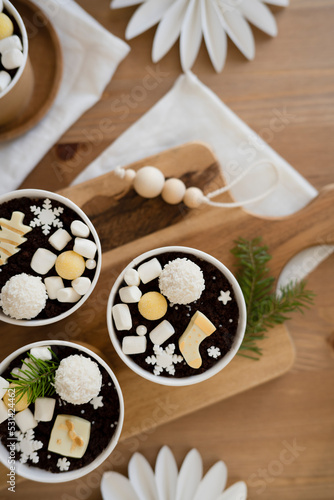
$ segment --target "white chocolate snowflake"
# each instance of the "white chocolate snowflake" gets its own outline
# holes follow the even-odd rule
[[[52,208],[52,204],[49,199],[45,199],[43,203],[42,208],[34,205],[30,207],[31,212],[37,216],[30,222],[30,226],[34,228],[37,227],[41,227],[44,235],[49,235],[51,228],[51,226],[59,228],[63,228],[63,223],[57,218],[63,213],[64,209],[62,207]]]
[[[209,356],[216,359],[221,356],[221,353],[220,348],[213,346],[211,346],[211,347],[207,349],[208,356]]]
[[[16,449],[17,452],[22,452],[19,461],[22,463],[26,463],[29,459],[34,463],[39,463],[39,457],[36,451],[43,447],[43,443],[40,441],[34,440],[34,431],[31,429],[25,433],[21,433],[20,431],[15,431],[15,437],[17,438]]]
[[[95,411],[97,408],[105,406],[104,405],[102,401],[103,397],[103,396],[96,396],[90,400],[90,402],[93,406]]]
[[[225,291],[227,292],[221,291],[220,292],[220,296],[218,298],[219,301],[223,302],[224,305],[226,305],[228,301],[231,301],[232,299],[232,297],[230,297],[230,291]]]
[[[145,359],[147,364],[151,364],[155,367],[153,373],[157,376],[161,374],[164,370],[171,375],[175,375],[175,369],[174,364],[179,363],[183,361],[183,357],[174,353],[175,349],[175,344],[170,344],[164,349],[157,345],[153,345],[153,350],[155,355],[149,356]]]
[[[67,457],[62,457],[64,458],[59,458],[56,465],[60,470],[61,471],[68,471],[70,466],[70,462],[65,458]]]

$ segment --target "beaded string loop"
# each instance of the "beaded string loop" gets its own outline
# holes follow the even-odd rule
[[[164,176],[160,170],[152,166],[147,166],[143,167],[136,172],[131,169],[125,169],[119,166],[114,171],[117,176],[127,182],[133,184],[133,187],[138,194],[145,198],[153,198],[161,194],[162,198],[168,203],[173,205],[182,202],[189,208],[196,208],[203,204],[221,208],[229,208],[242,207],[262,200],[268,196],[275,190],[279,183],[280,178],[277,166],[272,162],[268,160],[261,160],[252,164],[246,169],[228,185],[225,186],[205,195],[200,188],[194,187],[187,188],[181,180],[176,178],[172,178],[165,180]],[[243,201],[237,202],[218,202],[212,201],[212,199],[228,191],[245,177],[254,169],[261,165],[269,165],[273,168],[276,177],[274,183],[261,194]]]

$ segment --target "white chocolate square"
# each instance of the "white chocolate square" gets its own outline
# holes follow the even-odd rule
[[[90,437],[91,423],[87,420],[80,417],[69,415],[58,415],[56,419],[52,430],[48,447],[48,450],[67,457],[80,458],[84,455],[88,445]],[[71,438],[67,422],[71,422],[73,425],[73,432],[83,440],[83,446],[75,445],[74,441]]]

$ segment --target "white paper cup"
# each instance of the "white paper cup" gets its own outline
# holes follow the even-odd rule
[[[25,189],[11,192],[0,196],[0,205],[13,199],[25,197],[32,198],[48,198],[51,200],[58,201],[74,211],[84,223],[88,226],[97,246],[97,265],[95,269],[95,273],[90,288],[86,294],[68,310],[52,318],[45,319],[17,320],[6,315],[0,310],[0,320],[11,324],[32,327],[48,325],[55,323],[67,317],[81,307],[88,298],[94,289],[98,280],[101,271],[102,255],[102,251],[100,241],[97,233],[91,221],[81,209],[74,203],[70,200],[58,194],[43,190],[33,189]]]
[[[142,254],[134,259],[121,273],[112,287],[109,297],[107,309],[107,323],[110,338],[115,349],[119,356],[129,368],[142,377],[152,382],[169,386],[186,386],[195,384],[201,382],[210,378],[219,372],[231,361],[238,351],[243,339],[245,331],[247,314],[245,301],[240,287],[236,279],[229,269],[218,260],[205,252],[191,248],[180,246],[171,246],[167,247],[161,247]],[[187,254],[191,254],[212,264],[229,280],[236,298],[239,309],[239,318],[237,330],[232,346],[229,352],[224,356],[213,366],[201,374],[179,378],[166,377],[162,375],[157,376],[142,368],[129,356],[123,353],[121,345],[117,337],[112,318],[112,308],[114,304],[116,295],[120,286],[124,279],[124,275],[127,270],[138,266],[141,262],[153,257],[160,255],[167,252],[183,252]]]
[[[116,376],[106,362],[89,349],[83,346],[71,342],[52,340],[42,341],[29,344],[15,351],[0,363],[0,375],[4,372],[11,362],[21,354],[29,350],[34,347],[60,345],[74,348],[79,350],[88,355],[104,368],[108,373],[116,388],[119,401],[120,409],[119,419],[114,433],[109,443],[102,453],[93,461],[89,464],[77,470],[54,473],[24,464],[17,462],[15,464],[15,472],[19,475],[23,477],[34,481],[46,483],[57,483],[66,482],[77,479],[88,474],[98,467],[112,452],[116,446],[120,437],[124,419],[124,402],[122,392]],[[8,451],[0,442],[0,461],[4,466],[8,468]]]

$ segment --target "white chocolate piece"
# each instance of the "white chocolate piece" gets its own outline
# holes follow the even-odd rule
[[[114,319],[117,330],[130,330],[132,327],[132,319],[131,315],[130,310],[127,304],[117,304],[113,306],[112,311],[113,319]]]
[[[217,329],[202,312],[196,310],[196,312],[191,319],[189,324],[184,332],[179,339],[179,348],[185,360],[190,367],[197,369],[202,365],[202,361],[199,350],[199,346],[204,339],[212,334]]]
[[[81,295],[80,295],[71,287],[61,288],[57,293],[57,300],[62,303],[74,303],[81,299]]]
[[[30,429],[31,429],[35,428],[38,424],[33,414],[29,408],[26,408],[26,409],[20,412],[16,413],[15,417],[15,421],[21,432],[24,433]]]
[[[64,284],[62,278],[59,276],[51,276],[53,277],[48,277],[44,279],[44,283],[47,291],[48,296],[50,300],[54,300],[57,298],[57,294],[59,290],[64,288]]]
[[[90,233],[90,229],[89,228],[86,224],[79,220],[76,220],[71,223],[70,229],[73,235],[79,237],[83,238],[87,238],[88,237]]]
[[[186,187],[184,183],[180,179],[174,178],[169,178],[165,183],[161,195],[164,201],[169,204],[174,205],[179,203],[182,201],[186,191]]]
[[[137,335],[142,336],[146,335],[147,331],[147,327],[143,325],[139,325],[136,329],[136,331]]]
[[[73,251],[88,259],[94,259],[96,252],[97,248],[96,243],[92,241],[84,238],[76,237],[75,239]]]
[[[150,333],[149,336],[152,343],[160,346],[175,333],[175,330],[171,323],[166,320],[164,320],[156,326]]]
[[[96,268],[96,261],[93,259],[88,259],[86,262],[86,268],[90,270],[92,270]]]
[[[124,276],[124,280],[128,286],[139,286],[140,282],[140,277],[138,271],[137,271],[134,269],[129,269],[125,272]]]
[[[139,266],[138,271],[141,281],[145,284],[160,276],[162,269],[161,265],[157,258],[154,258],[149,261],[144,263]]]
[[[146,350],[147,344],[147,340],[145,336],[127,336],[123,338],[122,345],[122,350],[124,354],[129,355],[144,353]]]
[[[140,298],[141,298],[142,294],[141,290],[136,286],[126,286],[128,287],[124,287],[120,288],[119,292],[120,298],[124,303],[135,303],[139,302]]]
[[[0,376],[0,400],[2,399],[5,393],[6,393],[9,386],[9,382],[7,380]]]
[[[57,251],[59,251],[63,250],[68,243],[72,238],[70,234],[65,230],[61,228],[56,231],[56,232],[52,234],[48,241]]]
[[[9,410],[5,404],[1,399],[0,402],[0,424],[6,420],[8,420],[7,419],[9,415]]]
[[[129,183],[130,183],[134,180],[136,176],[136,172],[132,169],[126,169],[125,172],[124,176],[124,180]]]
[[[83,456],[87,448],[89,442],[91,429],[91,423],[87,420],[80,417],[69,415],[57,415],[51,434],[48,446],[48,451],[56,453],[67,457],[80,458]],[[78,437],[78,443],[75,441]]]
[[[35,420],[44,422],[48,422],[52,420],[54,412],[56,400],[52,398],[42,397],[35,399],[35,409],[34,416]]]
[[[0,71],[0,93],[6,89],[9,85],[11,82],[11,77],[9,73],[5,71]]]
[[[35,358],[44,361],[50,360],[52,359],[52,355],[49,349],[50,349],[50,346],[40,346],[42,347],[38,347],[32,348],[30,350],[30,354]]]
[[[195,187],[191,187],[186,190],[183,200],[184,204],[189,208],[197,208],[202,204],[204,196],[202,191],[199,188]]]
[[[3,53],[14,48],[23,51],[23,48],[21,40],[17,35],[13,35],[0,40],[0,53]]]
[[[86,294],[88,291],[91,285],[91,280],[87,277],[80,277],[76,279],[71,282],[73,288],[78,294],[82,296]]]
[[[37,273],[41,275],[47,274],[52,268],[55,264],[57,257],[57,255],[50,251],[46,249],[42,248],[38,248],[34,254],[31,261],[31,268]]]
[[[134,180],[133,186],[136,192],[141,196],[145,198],[153,198],[158,196],[162,191],[165,182],[165,178],[162,172],[156,168],[152,166],[146,166],[139,169]]]
[[[2,57],[1,60],[2,64],[5,69],[10,70],[18,68],[23,64],[24,60],[24,56],[22,52],[18,49],[17,48],[13,48],[2,53]]]

